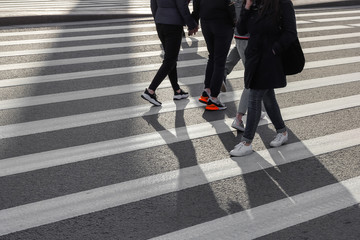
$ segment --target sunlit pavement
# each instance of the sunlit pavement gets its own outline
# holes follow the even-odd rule
[[[0,10],[0,26],[21,24],[42,23],[70,21],[82,21],[100,19],[121,18],[128,17],[151,16],[150,4],[150,0],[104,0],[95,2],[90,0],[69,0],[65,1],[61,0],[48,0],[36,1],[30,0],[26,1],[18,0],[13,0],[9,1],[1,1]],[[296,9],[304,9],[324,7],[343,7],[359,4],[358,0],[292,0]]]

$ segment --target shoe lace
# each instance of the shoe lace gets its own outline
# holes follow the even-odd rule
[[[282,133],[279,133],[275,136],[274,141],[280,141],[282,137]]]
[[[235,148],[240,148],[245,145],[245,141],[243,141],[241,142],[236,145],[235,144]]]
[[[224,106],[224,104],[218,99],[215,100],[211,99],[212,102],[219,106]]]

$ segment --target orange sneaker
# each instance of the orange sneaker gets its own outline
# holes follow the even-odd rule
[[[203,91],[203,92],[199,99],[199,102],[206,104],[207,104],[209,97],[208,93],[205,91]]]
[[[217,101],[210,99],[209,99],[207,103],[207,106],[204,108],[207,110],[213,111],[220,110],[225,110],[227,107],[222,103],[218,100]]]

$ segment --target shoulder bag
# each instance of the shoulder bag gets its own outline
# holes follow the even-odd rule
[[[302,48],[300,44],[298,37],[281,55],[283,68],[284,70],[285,75],[292,75],[300,73],[303,69],[305,64],[305,59]]]

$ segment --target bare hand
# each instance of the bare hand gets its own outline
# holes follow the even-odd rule
[[[246,0],[245,9],[249,10],[253,3],[253,0]]]
[[[190,36],[195,35],[198,31],[199,27],[197,26],[196,28],[189,30],[188,31],[188,36]]]

